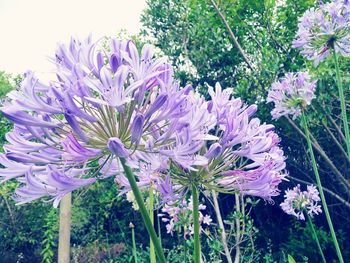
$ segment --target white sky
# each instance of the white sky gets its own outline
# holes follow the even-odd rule
[[[34,71],[39,75],[44,75],[52,70],[52,66],[47,57],[53,56],[58,42],[67,43],[72,35],[82,38],[86,37],[91,33],[94,40],[96,40],[103,36],[112,36],[122,29],[126,29],[129,34],[137,34],[141,25],[139,21],[142,10],[146,7],[145,0],[35,0],[0,0],[0,71],[3,70],[8,73],[19,74],[24,72],[29,69]]]

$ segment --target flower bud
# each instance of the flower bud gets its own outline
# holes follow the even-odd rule
[[[112,72],[115,73],[120,65],[119,60],[118,62],[118,57],[114,54],[112,54],[109,60],[109,62]]]
[[[142,134],[143,131],[144,117],[142,114],[138,114],[134,119],[132,124],[131,127],[131,143],[136,144],[138,144],[140,141]]]
[[[212,144],[209,148],[209,149],[205,155],[205,157],[209,159],[213,159],[215,158],[221,153],[222,147],[219,143],[216,143]]]
[[[249,105],[251,106],[247,107],[246,111],[248,115],[248,117],[252,117],[257,111],[257,106],[255,105]]]
[[[127,150],[124,146],[122,142],[119,138],[115,137],[113,137],[109,139],[107,145],[109,149],[115,156],[120,157],[125,157],[129,155]]]
[[[151,117],[153,114],[155,112],[167,101],[168,97],[168,95],[164,93],[157,96],[156,100],[152,104],[149,109],[145,116],[147,118]]]

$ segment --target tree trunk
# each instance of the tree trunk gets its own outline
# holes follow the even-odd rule
[[[59,219],[60,223],[59,228],[59,236],[58,257],[58,263],[69,263],[70,261],[70,241],[71,219],[71,193],[69,193],[62,198],[60,205],[60,214]]]

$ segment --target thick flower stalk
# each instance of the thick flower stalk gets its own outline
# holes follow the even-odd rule
[[[302,55],[308,59],[313,61],[316,66],[323,60],[332,54],[333,49],[335,53],[339,53],[341,56],[350,57],[350,2],[345,0],[335,0],[328,3],[321,4],[319,7],[308,9],[299,20],[299,26],[296,38],[293,42],[293,48],[300,48]]]
[[[312,217],[322,212],[321,207],[319,204],[320,200],[319,193],[314,185],[308,185],[306,191],[301,191],[299,184],[291,190],[289,189],[285,191],[285,199],[280,205],[283,211],[288,214],[292,215],[301,220],[305,220],[305,212]]]
[[[279,81],[274,82],[268,94],[267,102],[274,102],[274,108],[271,112],[273,119],[277,119],[283,116],[291,115],[293,119],[295,119],[300,116],[303,109],[315,98],[315,94],[317,81],[311,79],[310,75],[306,72],[300,72],[296,73],[287,73],[285,77]]]

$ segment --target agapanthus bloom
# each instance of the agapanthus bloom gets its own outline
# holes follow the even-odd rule
[[[190,190],[191,184],[195,183],[202,190],[210,189],[226,193],[239,192],[243,194],[258,196],[271,201],[271,197],[279,194],[278,187],[286,175],[285,170],[285,158],[282,150],[279,146],[280,139],[274,131],[273,125],[263,123],[257,118],[252,118],[257,109],[255,105],[247,106],[239,99],[233,98],[230,89],[224,91],[218,83],[214,89],[210,86],[209,91],[212,100],[207,101],[200,94],[193,91],[189,92],[187,102],[190,106],[191,110],[182,117],[178,119],[177,126],[183,128],[175,133],[176,144],[169,147],[163,146],[159,153],[141,153],[137,161],[141,165],[136,173],[139,179],[139,187],[147,187],[147,183],[156,186],[165,201],[174,200]],[[128,183],[124,176],[120,175],[117,182],[129,190]]]
[[[54,60],[57,78],[45,85],[37,79],[32,72],[26,73],[20,88],[8,94],[8,98],[1,108],[2,114],[14,123],[14,129],[5,136],[9,143],[4,146],[5,153],[0,155],[2,167],[0,174],[3,181],[15,178],[23,184],[16,192],[16,199],[21,203],[29,202],[43,196],[51,196],[55,201],[56,206],[63,195],[77,188],[93,183],[96,179],[100,179],[123,172],[117,158],[127,158],[132,167],[132,160],[138,161],[137,152],[158,153],[164,150],[163,154],[174,156],[174,161],[188,168],[195,162],[189,162],[183,155],[187,156],[198,149],[204,142],[196,127],[185,127],[179,120],[192,111],[187,101],[191,87],[180,88],[172,79],[172,69],[164,58],[155,59],[152,45],[144,45],[140,53],[132,41],[109,40],[109,47],[89,39],[82,41],[73,38],[68,45],[59,45]],[[182,141],[184,133],[190,134],[186,142]]]
[[[16,178],[23,184],[16,192],[18,202],[25,203],[46,195],[53,197],[56,206],[63,195],[73,190],[110,176],[116,176],[115,181],[124,187],[123,193],[130,191],[128,180],[124,177],[119,158],[125,158],[137,177],[139,189],[152,187],[160,192],[164,203],[176,200],[187,191],[193,182],[203,189],[212,189],[223,192],[236,191],[269,199],[278,194],[278,185],[284,177],[285,158],[279,146],[279,139],[272,126],[252,117],[257,110],[255,105],[247,106],[242,101],[231,96],[230,89],[222,91],[219,84],[209,90],[211,100],[207,100],[190,86],[182,88],[174,81],[172,69],[164,58],[155,59],[151,45],[144,45],[140,54],[132,41],[111,40],[109,48],[89,38],[85,41],[71,40],[70,45],[60,45],[55,57],[57,79],[53,80],[47,85],[40,82],[31,71],[27,73],[20,88],[8,94],[8,100],[1,109],[3,115],[14,122],[14,129],[6,135],[9,143],[4,146],[5,153],[0,156],[2,166],[0,176],[5,180]]]
[[[313,60],[316,67],[320,62],[331,54],[331,49],[345,57],[350,56],[350,2],[345,0],[335,0],[329,3],[322,4],[317,8],[312,8],[306,11],[300,19],[299,26],[296,38],[293,42],[293,48],[301,48],[301,52],[308,60]]]
[[[286,214],[292,215],[301,220],[305,220],[305,212],[312,217],[322,212],[321,207],[318,203],[321,199],[320,200],[318,189],[313,185],[308,185],[306,191],[301,191],[299,184],[291,190],[289,189],[285,191],[285,198],[284,202],[280,204],[281,207]]]
[[[312,80],[310,75],[306,72],[300,72],[296,73],[287,73],[285,77],[279,81],[274,82],[268,94],[267,102],[274,102],[274,108],[271,112],[273,119],[277,119],[283,116],[291,115],[293,119],[294,119],[301,115],[302,110],[315,98],[315,93],[317,81],[316,80]]]
[[[234,98],[230,93],[230,90],[223,90],[218,82],[214,89],[209,86],[209,94],[212,98],[208,101],[204,102],[203,98],[197,98],[202,103],[206,105],[206,115],[212,116],[212,121],[211,126],[206,127],[210,134],[216,136],[209,139],[204,147],[197,154],[203,154],[208,160],[208,164],[198,164],[195,171],[188,170],[184,172],[183,170],[175,168],[171,171],[174,181],[181,182],[184,174],[201,187],[205,189],[213,189],[217,191],[226,193],[239,192],[243,194],[261,197],[265,199],[270,200],[272,196],[279,195],[278,186],[286,175],[284,171],[285,165],[285,158],[279,145],[280,139],[274,131],[273,125],[263,123],[257,118],[252,117],[258,108],[254,105],[248,106],[243,103],[241,99]],[[201,104],[196,101],[196,105]]]
[[[162,218],[162,222],[168,223],[166,225],[167,233],[173,235],[174,231],[181,233],[183,232],[184,238],[188,236],[193,234],[192,202],[192,198],[188,200],[184,199],[177,203],[173,203],[165,204],[161,211],[161,213],[157,215]],[[204,227],[209,226],[212,222],[210,215],[205,215],[204,212],[206,206],[200,203],[199,208],[199,221],[201,226],[200,228],[200,232],[204,231]]]

